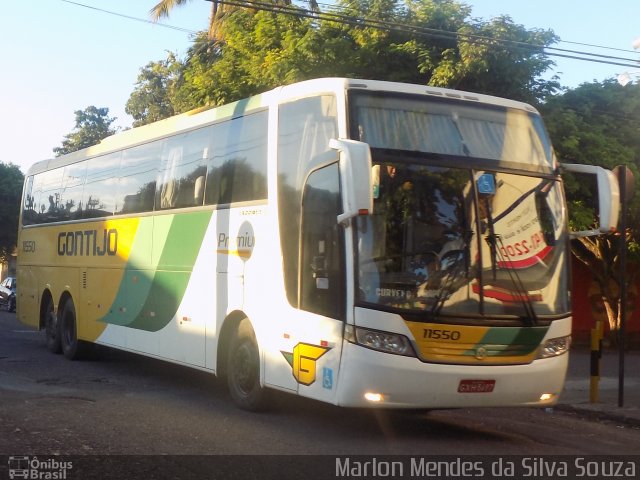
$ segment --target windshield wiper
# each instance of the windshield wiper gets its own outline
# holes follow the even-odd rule
[[[492,263],[494,270],[494,279],[495,277],[495,269],[498,263],[505,269],[514,287],[514,293],[516,293],[516,298],[521,302],[525,312],[525,316],[530,321],[526,322],[532,326],[538,325],[538,320],[534,305],[520,276],[502,241],[500,235],[491,232],[487,237],[487,241],[491,247]]]
[[[447,256],[459,256],[453,260],[453,264],[445,267],[443,271],[442,267],[438,273],[440,277],[440,286],[433,300],[435,300],[429,313],[434,318],[438,317],[444,305],[458,286],[455,285],[457,279],[463,276],[466,278],[468,266],[464,249],[453,250],[444,255],[441,261],[441,266],[446,260]]]

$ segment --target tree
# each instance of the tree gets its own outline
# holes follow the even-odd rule
[[[52,150],[56,156],[67,154],[97,144],[103,139],[117,132],[118,131],[110,126],[117,119],[108,117],[109,108],[98,108],[94,106],[90,106],[83,110],[79,110],[75,111],[76,124],[73,132],[70,133],[65,136],[61,147],[57,147]]]
[[[209,20],[208,35],[209,39],[217,42],[224,40],[224,24],[225,18],[228,14],[241,7],[239,7],[225,3],[219,0],[210,0],[212,4]],[[186,4],[190,0],[162,0],[149,11],[151,18],[156,21],[169,16],[171,11],[175,8]],[[279,5],[290,5],[292,0],[273,0],[272,4]],[[316,0],[309,0],[312,9],[317,9],[318,5]]]
[[[561,162],[599,165],[610,169],[617,165],[625,165],[631,169],[636,179],[636,193],[640,184],[638,169],[640,165],[640,131],[635,122],[640,116],[640,85],[619,86],[613,79],[601,83],[597,82],[582,85],[561,95],[550,98],[541,108],[557,154]],[[627,242],[630,253],[626,281],[628,286],[636,279],[640,264],[640,196],[636,195],[630,205],[627,231],[603,236],[582,238],[572,241],[572,249],[576,258],[588,267],[598,287],[607,314],[611,341],[615,343],[620,323],[620,242]],[[579,182],[566,175],[565,187],[571,208],[571,224],[578,230],[593,228],[595,200],[591,191],[584,182]]]
[[[181,88],[186,97],[194,101],[196,106],[224,104],[262,92],[283,84],[287,84],[313,77],[318,66],[317,52],[321,39],[311,20],[290,15],[263,11],[250,12],[243,10],[236,10],[227,16],[225,26],[225,44],[210,45],[208,49],[192,49],[186,62],[183,77],[184,82]]]
[[[185,66],[170,52],[166,60],[148,63],[140,72],[138,76],[136,86],[134,90],[126,104],[125,111],[134,118],[133,126],[136,127],[157,121],[171,116],[177,113],[175,93],[178,88],[181,77],[181,72]]]
[[[16,247],[21,194],[24,177],[18,166],[10,163],[6,164],[0,161],[0,262],[5,263]]]
[[[524,26],[515,24],[509,16],[501,16],[488,21],[478,21],[465,23],[458,31],[461,35],[456,48],[447,49],[443,52],[439,62],[433,66],[433,74],[430,80],[431,85],[450,87],[463,90],[470,90],[537,104],[561,88],[556,77],[546,81],[540,76],[555,64],[544,52],[543,48],[558,41],[558,37],[550,30],[535,29],[527,30]]]
[[[151,9],[149,13],[153,21],[157,21],[163,18],[169,17],[171,11],[177,7],[184,5],[191,0],[160,0],[161,1]],[[217,0],[212,0],[211,12],[209,20],[209,35],[211,39],[216,39],[218,34],[219,18],[224,12],[224,5]]]

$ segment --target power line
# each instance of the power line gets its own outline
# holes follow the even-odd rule
[[[621,48],[601,45],[582,42],[571,41],[560,38],[557,43],[563,43],[588,47],[605,50],[617,51],[627,53],[638,53],[634,50]],[[328,10],[332,10],[340,12],[346,10],[346,8],[326,3],[318,3],[318,7],[324,7]],[[300,0],[302,1],[309,2],[309,0]],[[204,0],[207,1],[212,1],[210,0]]]
[[[605,50],[617,51],[621,52],[630,53],[634,54],[637,53],[635,50],[619,48],[594,44],[579,42],[564,40],[560,39],[558,43],[564,43],[577,45],[595,48]]]
[[[196,35],[198,32],[189,29],[171,25],[165,23],[157,22],[150,20],[137,17],[131,16],[108,10],[76,2],[69,0],[60,0],[62,2],[93,10],[111,15],[120,17],[139,22],[153,25],[157,25],[161,27],[166,28],[185,33],[192,35]]]
[[[277,13],[283,13],[305,18],[328,21],[362,27],[376,28],[395,33],[408,33],[422,37],[455,40],[460,39],[490,46],[496,44],[500,44],[504,47],[516,49],[542,53],[551,56],[633,68],[637,68],[640,66],[634,59],[574,50],[551,47],[524,42],[450,31],[400,23],[396,22],[366,18],[360,18],[342,13],[333,13],[304,9],[296,6],[286,5],[276,5],[258,0],[220,0],[219,3]]]

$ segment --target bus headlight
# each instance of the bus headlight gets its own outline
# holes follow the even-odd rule
[[[360,345],[367,348],[387,353],[406,356],[416,356],[408,338],[401,334],[368,329],[349,325],[345,327],[345,339],[352,343]]]
[[[567,336],[559,337],[547,340],[540,348],[538,358],[548,358],[561,355],[567,352],[569,349],[571,341],[571,335]]]

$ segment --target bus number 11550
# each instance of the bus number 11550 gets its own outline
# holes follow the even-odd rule
[[[441,340],[447,340],[456,341],[460,340],[461,336],[461,332],[456,330],[436,329],[432,329],[424,329],[423,337],[424,339]]]

